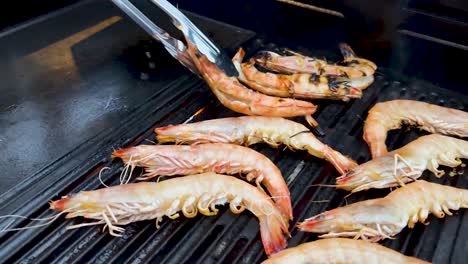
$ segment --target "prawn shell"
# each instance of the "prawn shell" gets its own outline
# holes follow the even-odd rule
[[[402,229],[406,227],[413,228],[417,222],[425,223],[429,214],[431,213],[440,218],[451,214],[450,210],[457,210],[461,208],[468,208],[468,190],[461,189],[449,186],[418,180],[393,191],[385,197],[358,202],[324,212],[310,218],[306,219],[298,225],[299,229],[306,232],[321,233],[321,237],[349,237],[360,238],[375,242],[386,238],[390,238],[400,233]]]
[[[113,151],[112,157],[122,159],[124,163],[128,165],[144,167],[146,172],[141,179],[147,179],[158,176],[187,175],[198,173],[209,172],[224,173],[234,175],[240,173],[246,174],[250,180],[257,179],[262,179],[261,183],[265,186],[275,202],[286,218],[292,220],[293,216],[290,195],[287,184],[285,182],[280,170],[276,167],[272,161],[262,154],[252,149],[245,147],[232,144],[218,143],[207,143],[209,144],[191,145],[142,145]]]
[[[461,163],[461,159],[468,159],[468,141],[437,134],[429,134],[431,135],[422,136],[402,147],[375,158],[354,168],[336,179],[337,188],[355,192],[361,191],[373,188],[386,188],[398,186],[413,181],[421,176],[425,170],[429,170],[438,177],[444,176],[444,171],[438,169],[439,165],[451,167],[458,167]]]
[[[460,137],[468,137],[468,113],[457,109],[450,108],[413,100],[390,100],[392,101],[381,102],[376,104],[369,110],[368,115],[365,121],[363,137],[370,149],[373,158],[387,154],[386,140],[388,131],[401,128],[403,124],[415,126],[430,133],[434,133],[446,135],[452,135]]]
[[[67,212],[68,218],[81,216],[99,221],[90,224],[106,224],[110,233],[115,236],[122,236],[124,229],[116,226],[144,220],[155,219],[159,222],[163,216],[176,217],[178,211],[182,211],[186,217],[194,217],[198,211],[198,205],[202,206],[202,212],[209,206],[203,203],[209,194],[219,204],[234,201],[236,206],[235,212],[240,212],[238,207],[244,207],[255,215],[259,221],[262,242],[267,255],[271,255],[285,248],[287,244],[285,235],[289,235],[288,224],[283,218],[280,212],[267,195],[248,183],[231,176],[212,173],[206,173],[175,178],[159,182],[142,182],[113,186],[92,191],[83,191],[68,197],[50,203],[50,209]],[[212,215],[216,210],[207,214]]]
[[[350,264],[373,263],[408,264],[428,264],[428,262],[412,257],[406,256],[394,250],[385,247],[376,243],[372,243],[364,241],[344,238],[332,238],[328,239],[322,239],[311,242],[301,244],[295,247],[286,249],[272,256],[261,264],[285,264],[289,263],[300,264],[328,264],[345,263]]]
[[[252,60],[248,63],[243,63],[240,67],[243,73],[241,80],[252,88],[264,93],[276,96],[315,99],[336,99],[349,100],[349,98],[358,98],[362,97],[362,92],[360,88],[364,88],[371,84],[373,79],[367,81],[355,80],[331,76],[320,76],[313,74],[298,74],[286,75],[262,72],[256,69],[254,65],[254,61]],[[240,64],[242,56],[234,56],[239,59],[235,63]]]
[[[358,165],[355,161],[324,144],[319,140],[303,125],[287,119],[276,117],[260,117],[244,116],[242,117],[225,118],[203,121],[189,124],[161,127],[154,130],[157,135],[158,143],[169,142],[196,144],[213,142],[226,143],[230,143],[242,145],[250,145],[263,142],[275,147],[283,144],[292,149],[301,150],[305,150],[310,154],[319,158],[324,159],[332,163],[339,173],[344,173]]]
[[[188,52],[198,70],[212,91],[221,103],[226,107],[236,112],[247,115],[256,116],[291,117],[310,115],[316,112],[317,108],[314,104],[305,101],[288,98],[283,98],[275,97],[259,93],[246,87],[240,83],[236,77],[229,77],[213,63],[207,59],[205,55],[202,55],[192,43],[187,38],[188,48]]]

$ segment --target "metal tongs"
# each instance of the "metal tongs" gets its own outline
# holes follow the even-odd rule
[[[229,57],[220,49],[206,36],[180,11],[166,0],[149,0],[163,10],[172,20],[173,25],[180,30],[191,43],[196,46],[199,52],[206,56],[209,60],[215,64],[228,75],[237,77],[239,74]],[[183,65],[195,74],[200,75],[188,53],[186,45],[181,41],[173,37],[155,24],[128,0],[112,0],[112,2],[124,12],[155,39],[161,42],[169,53]]]

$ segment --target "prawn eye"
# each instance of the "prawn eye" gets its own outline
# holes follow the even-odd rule
[[[319,215],[319,216],[315,218],[315,220],[320,221],[325,220],[326,216],[324,215]]]
[[[352,170],[350,170],[344,175],[346,176],[350,176],[354,174],[355,172],[355,171],[351,169]]]
[[[328,214],[321,214],[312,219],[315,221],[328,221],[333,219],[336,218]]]

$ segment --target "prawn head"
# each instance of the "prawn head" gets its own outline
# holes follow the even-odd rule
[[[348,237],[359,238],[375,242],[385,238],[390,238],[406,226],[406,222],[397,213],[387,213],[395,211],[394,208],[389,205],[382,199],[376,199],[353,204],[324,212],[308,219],[298,224],[298,228],[302,231],[316,233],[322,233],[321,238],[340,237]]]
[[[420,164],[413,164],[397,154],[392,155],[386,155],[367,162],[356,167],[336,179],[337,188],[347,190],[353,192],[357,192],[374,188],[386,188],[398,186],[404,186],[405,183],[411,182],[420,177],[425,167]]]

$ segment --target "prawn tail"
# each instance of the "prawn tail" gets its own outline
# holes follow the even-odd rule
[[[245,51],[241,48],[239,48],[237,52],[232,59],[232,62],[235,63],[240,63],[238,64],[242,63],[243,60],[245,55]]]
[[[345,156],[339,152],[334,150],[327,146],[324,155],[326,160],[333,164],[333,165],[337,170],[340,174],[344,174],[348,171],[359,165],[356,162],[350,158]]]
[[[275,202],[276,205],[283,215],[285,221],[293,220],[293,214],[292,210],[291,201],[289,194],[288,194],[286,198],[286,195],[283,197],[274,198]]]
[[[287,243],[285,235],[289,235],[288,227],[286,223],[279,214],[272,213],[270,214],[265,214],[259,218],[260,226],[261,238],[265,251],[267,255],[271,255],[280,251],[286,247]]]
[[[386,147],[385,143],[377,142],[373,142],[373,143],[368,146],[370,146],[370,150],[372,158],[374,159],[378,157],[382,156],[388,153],[387,147]]]
[[[292,204],[289,190],[284,180],[280,181],[274,180],[276,181],[266,181],[266,180],[262,182],[265,186],[276,206],[281,213],[285,221],[288,222],[293,219],[293,215]],[[259,188],[262,187],[258,184]]]
[[[357,57],[355,53],[349,45],[345,43],[340,43],[339,46],[340,52],[341,50],[342,55],[345,59],[348,58],[352,58]]]
[[[388,152],[387,149],[386,142],[387,132],[387,128],[381,123],[373,122],[375,121],[368,118],[365,123],[364,128],[363,138],[368,145],[371,153],[372,158],[380,157],[380,156],[384,155]]]

